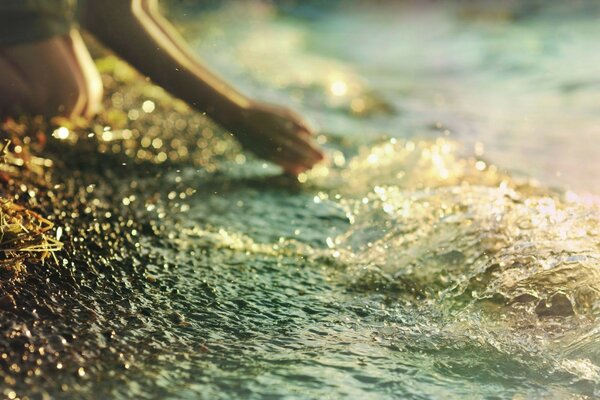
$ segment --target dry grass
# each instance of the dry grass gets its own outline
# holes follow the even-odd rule
[[[53,223],[34,212],[16,204],[8,199],[0,197],[0,268],[10,271],[17,272],[23,271],[24,262],[44,262],[49,256],[62,249],[62,244],[57,237],[50,236],[50,232],[54,227]],[[10,142],[6,141],[2,146],[0,153],[0,163],[4,163]]]

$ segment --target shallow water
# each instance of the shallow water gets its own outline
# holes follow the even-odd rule
[[[289,102],[309,116],[328,134],[351,139],[353,143],[363,143],[380,138],[382,134],[405,138],[446,136],[459,142],[468,153],[483,153],[503,168],[580,192],[599,193],[600,167],[596,154],[599,148],[600,129],[596,118],[600,94],[596,66],[599,61],[595,48],[597,6],[592,1],[561,6],[560,1],[536,7],[534,2],[501,6],[474,2],[460,6],[448,1],[433,5],[386,2],[374,6],[366,2],[329,2],[329,7],[320,7],[313,2],[301,6],[276,8],[265,6],[231,4],[209,16],[196,16],[200,20],[189,23],[200,36],[195,42],[198,51],[208,63],[252,92],[277,101]]]
[[[206,10],[184,5],[174,11],[197,50],[217,70],[247,90],[300,108],[326,134],[321,137],[330,154],[330,162],[295,180],[281,176],[276,168],[237,154],[233,144],[199,116],[183,110],[152,87],[138,85],[109,97],[111,108],[125,110],[127,130],[100,126],[87,153],[83,144],[54,143],[47,156],[66,159],[53,176],[55,196],[70,199],[54,210],[56,224],[72,228],[63,234],[68,251],[62,256],[75,283],[63,284],[49,268],[30,290],[58,311],[41,320],[25,316],[3,329],[2,345],[9,359],[0,363],[10,378],[31,368],[32,374],[12,385],[19,396],[41,393],[69,398],[280,398],[284,399],[501,398],[592,398],[600,396],[600,328],[597,322],[600,303],[600,213],[594,194],[598,194],[598,126],[594,113],[594,53],[587,50],[597,29],[588,12],[556,6],[542,13],[438,5],[430,7],[366,6],[273,6],[251,2],[232,2]],[[557,36],[557,23],[570,33]]]
[[[598,396],[600,377],[597,314],[600,289],[599,214],[593,203],[600,179],[598,162],[597,85],[593,47],[595,24],[583,11],[558,9],[517,19],[519,10],[505,10],[505,18],[497,19],[498,10],[458,8],[452,6],[338,5],[326,10],[313,6],[275,8],[262,3],[230,3],[214,11],[195,15],[192,9],[184,11],[188,37],[210,65],[239,85],[272,101],[286,102],[303,111],[326,135],[321,138],[331,151],[330,163],[299,179],[303,184],[291,189],[252,162],[230,168],[217,186],[190,174],[183,180],[193,187],[204,182],[211,192],[197,193],[179,226],[179,255],[192,265],[177,287],[187,300],[181,312],[189,315],[189,333],[203,337],[206,354],[188,354],[183,364],[164,363],[167,391],[178,385],[177,397],[205,393],[207,397],[356,398],[516,398]],[[207,285],[215,292],[210,302],[194,293]],[[537,177],[544,185],[510,176]],[[564,191],[544,189],[547,184],[560,184]],[[211,254],[198,265],[196,253]]]

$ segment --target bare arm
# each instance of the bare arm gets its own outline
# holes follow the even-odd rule
[[[289,110],[256,102],[237,91],[202,65],[168,22],[157,12],[155,0],[88,0],[88,6],[82,22],[85,28],[141,72],[171,93],[201,111],[205,112],[218,123],[235,134],[237,139],[246,147],[258,155],[276,162],[289,172],[297,173],[309,168],[322,159],[322,155],[310,139],[310,130],[300,118]]]

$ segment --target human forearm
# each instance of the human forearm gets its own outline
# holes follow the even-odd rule
[[[309,168],[322,159],[323,155],[310,137],[312,132],[300,116],[288,109],[252,101],[237,91],[211,72],[200,63],[174,29],[156,10],[156,0],[87,0],[88,7],[82,22],[83,26],[141,72],[170,92],[211,117],[218,123],[233,133],[244,147],[259,156],[277,163],[290,173],[297,174]]]
[[[252,101],[231,87],[204,67],[193,55],[185,43],[177,37],[173,29],[164,18],[157,19],[157,15],[152,13],[148,6],[148,2],[143,0],[89,0],[86,14],[83,19],[84,26],[104,43],[140,71],[165,89],[199,110],[205,112],[223,126],[231,129],[236,126],[242,113],[252,105]]]

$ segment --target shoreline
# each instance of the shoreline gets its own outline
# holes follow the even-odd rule
[[[569,206],[546,189],[509,182],[506,192],[495,193],[504,176],[476,159],[462,159],[451,152],[445,142],[385,143],[368,150],[322,176],[317,170],[304,187],[270,172],[234,179],[227,175],[226,165],[252,165],[262,171],[261,163],[238,159],[238,146],[200,115],[195,114],[131,72],[126,66],[109,58],[99,61],[107,89],[107,111],[85,129],[64,126],[43,131],[48,137],[42,149],[32,147],[32,155],[52,162],[37,171],[19,169],[2,193],[43,216],[60,228],[64,249],[56,253],[57,262],[28,263],[25,272],[0,281],[1,296],[12,296],[12,300],[1,302],[0,366],[6,386],[2,395],[14,393],[20,397],[169,396],[185,381],[190,396],[211,386],[194,388],[199,371],[208,365],[224,366],[219,383],[244,395],[256,390],[245,377],[254,375],[252,355],[283,341],[282,349],[297,349],[302,342],[309,350],[320,334],[303,330],[316,324],[338,356],[348,350],[341,343],[366,346],[375,353],[412,343],[419,345],[415,331],[422,329],[420,317],[442,314],[428,321],[432,332],[451,336],[456,310],[451,310],[449,317],[435,307],[440,291],[452,299],[452,285],[443,279],[461,281],[448,267],[433,283],[401,270],[377,275],[396,260],[381,260],[360,242],[354,253],[342,246],[347,229],[361,240],[370,235],[371,217],[390,218],[389,231],[411,236],[425,251],[420,256],[418,246],[403,254],[402,242],[390,256],[415,256],[415,264],[433,268],[437,256],[450,266],[469,259],[471,251],[483,260],[495,251],[494,244],[476,236],[474,243],[453,242],[458,252],[443,252],[442,246],[426,247],[440,237],[437,230],[418,230],[442,225],[453,217],[487,229],[489,199],[498,200],[498,214],[513,216],[512,209],[539,210],[541,217],[552,205],[538,199],[555,198],[554,207],[560,211]],[[533,349],[548,349],[535,339],[536,329],[519,330],[536,322],[551,337],[562,338],[561,333],[551,331],[556,321],[569,321],[574,332],[589,330],[597,311],[583,312],[564,304],[564,297],[537,312],[544,299],[521,298],[505,307],[497,298],[474,300],[466,290],[446,307],[491,308],[486,318],[518,316],[516,326],[501,327],[511,336],[519,332]],[[533,366],[517,365],[535,376],[533,386],[541,388],[557,376],[571,376],[562,369],[547,378],[535,372],[551,362],[534,356]],[[456,197],[458,206],[442,218],[429,210],[424,204],[447,203],[453,198],[447,192]],[[346,369],[367,370],[375,376],[389,366],[357,362],[353,353]],[[409,200],[412,213],[399,221],[415,224],[416,230],[403,233],[404,225],[394,223]],[[534,269],[535,265],[526,263],[527,250],[506,254],[506,260]],[[594,393],[597,375],[582,379],[581,393]],[[474,276],[467,287],[480,290],[488,273]],[[353,318],[367,321],[364,332],[343,321]],[[512,341],[497,344],[502,351],[489,357],[501,361]],[[355,299],[363,297],[379,307],[369,310]],[[370,162],[374,155],[383,160],[387,153],[390,164]],[[440,231],[445,235],[469,238],[469,230],[462,236],[448,230]],[[492,352],[493,335],[480,348]],[[395,329],[377,331],[382,320]],[[365,259],[381,270],[363,268]],[[568,364],[576,374],[586,366]],[[448,166],[448,179],[443,179],[441,165]],[[451,356],[454,347],[440,339]],[[474,345],[460,335],[467,350]],[[514,357],[528,352],[519,346]],[[355,212],[358,221],[350,221],[349,212]],[[311,361],[310,352],[298,365]],[[264,200],[273,210],[264,211]],[[423,314],[411,316],[411,308]],[[269,223],[281,227],[268,230]],[[274,356],[273,365],[283,362]],[[398,170],[407,174],[398,179]]]

